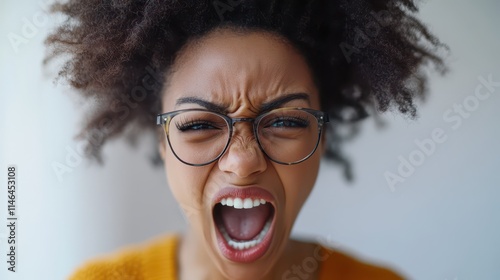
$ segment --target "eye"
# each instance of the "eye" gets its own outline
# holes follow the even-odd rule
[[[178,130],[183,131],[181,132],[188,131],[199,131],[203,130],[220,129],[220,124],[215,124],[209,121],[203,120],[192,120],[194,121],[183,122],[179,122],[175,124]]]
[[[269,121],[265,127],[286,128],[304,128],[309,126],[309,122],[307,119],[296,117],[284,116],[286,117],[277,117]]]

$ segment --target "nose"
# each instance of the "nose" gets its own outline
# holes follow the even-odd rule
[[[246,178],[261,173],[267,169],[267,161],[264,154],[260,149],[256,140],[250,123],[241,123],[240,126],[245,126],[235,130],[230,143],[225,153],[219,160],[218,165],[220,170],[225,172],[232,173],[241,178]]]

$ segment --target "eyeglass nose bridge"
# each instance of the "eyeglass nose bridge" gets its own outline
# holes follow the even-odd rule
[[[236,123],[240,122],[244,122],[251,123],[252,125],[252,132],[254,135],[254,137],[257,137],[257,133],[255,125],[255,122],[256,118],[229,118],[227,119],[231,121],[229,122],[230,126],[230,129],[229,142],[232,140],[234,132],[234,127]],[[260,144],[259,143],[259,148],[262,149],[260,146]]]
[[[234,125],[238,122],[247,122],[254,123],[255,119],[256,118],[231,118],[231,126],[234,127]]]

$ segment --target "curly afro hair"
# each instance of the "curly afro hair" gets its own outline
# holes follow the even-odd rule
[[[341,150],[342,135],[335,130],[335,124],[348,123],[365,117],[370,108],[383,111],[393,108],[410,117],[416,117],[415,99],[425,95],[427,79],[422,68],[431,64],[442,74],[446,69],[439,51],[446,48],[414,15],[418,10],[413,0],[305,0],[222,0],[218,1],[172,0],[90,0],[86,1],[70,0],[68,2],[54,4],[53,11],[64,15],[66,19],[45,41],[51,50],[46,60],[56,57],[68,57],[59,75],[87,99],[95,101],[89,120],[79,135],[88,141],[89,153],[99,158],[99,153],[105,141],[131,131],[128,128],[153,129],[155,117],[159,113],[161,91],[176,56],[185,44],[217,28],[228,27],[243,31],[259,30],[274,33],[284,38],[305,57],[311,68],[320,93],[322,108],[335,120],[328,132],[327,157],[343,164],[347,178],[351,177],[349,165]]]

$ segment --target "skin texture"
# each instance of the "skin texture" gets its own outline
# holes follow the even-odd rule
[[[189,228],[179,247],[179,258],[180,278],[188,279],[281,279],[283,272],[313,253],[315,245],[290,240],[289,235],[298,214],[314,185],[318,172],[323,142],[319,145],[318,150],[306,161],[296,165],[288,166],[275,163],[266,158],[257,145],[249,123],[237,123],[233,138],[227,151],[218,161],[203,167],[188,166],[178,161],[164,142],[159,148],[165,163],[167,179],[172,192],[189,219]],[[204,108],[197,104],[184,104],[176,106],[178,98],[196,97],[225,107],[227,116],[252,118],[258,115],[260,105],[291,93],[306,93],[309,100],[299,99],[286,103],[281,107],[305,107],[320,110],[319,96],[310,70],[304,59],[289,43],[276,35],[262,31],[237,32],[230,29],[218,29],[189,44],[182,50],[174,63],[173,71],[169,72],[162,102],[162,112],[192,108]],[[244,188],[251,185],[256,185],[269,191],[276,199],[274,232],[271,246],[263,257],[252,263],[235,263],[225,258],[219,250],[216,242],[215,225],[212,217],[213,195],[224,187]]]

